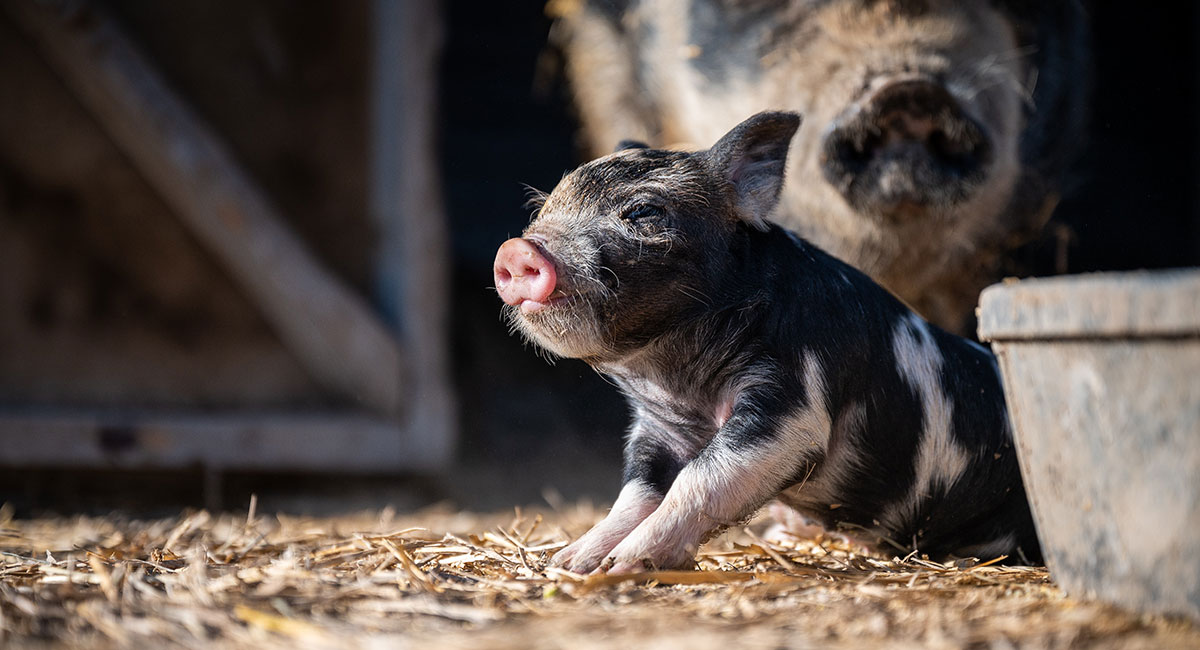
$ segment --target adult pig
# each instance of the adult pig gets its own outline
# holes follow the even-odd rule
[[[789,143],[801,120],[794,112],[760,113],[732,130],[707,152],[685,153],[632,146],[571,171],[548,196],[522,238],[508,240],[498,249],[493,278],[514,329],[553,355],[583,359],[622,388],[634,413],[625,452],[624,485],[608,517],[552,559],[575,572],[688,566],[703,539],[776,498],[828,526],[849,525],[930,554],[988,556],[1021,551],[1036,558],[1037,544],[1014,453],[996,364],[989,351],[927,323],[863,274],[767,219],[781,192]]]
[[[998,277],[1005,253],[1036,236],[1056,205],[1070,153],[1082,139],[1087,80],[1086,23],[1075,0],[792,0],[585,0],[550,4],[560,14],[553,37],[563,48],[585,136],[593,155],[608,153],[621,138],[634,137],[661,145],[710,143],[747,115],[766,109],[795,109],[807,117],[797,136],[776,220],[870,275],[936,324],[961,333],[968,329],[980,289]]]

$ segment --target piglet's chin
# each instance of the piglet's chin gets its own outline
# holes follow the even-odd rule
[[[527,312],[522,305],[512,311],[512,323],[527,341],[537,346],[553,356],[563,358],[586,358],[599,354],[597,339],[586,323],[563,323],[552,317],[556,309],[541,307],[542,311]]]
[[[564,358],[582,358],[590,356],[593,352],[586,346],[580,345],[579,342],[567,339],[561,340],[549,340],[544,337],[531,337],[535,343],[554,356]]]
[[[549,302],[540,302],[532,300],[525,300],[520,303],[519,308],[523,314],[529,314],[536,313],[544,309],[548,306]]]

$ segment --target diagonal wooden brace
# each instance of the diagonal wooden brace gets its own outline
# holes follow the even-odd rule
[[[133,46],[113,20],[92,3],[0,0],[0,6],[33,40],[53,69],[203,245],[220,261],[298,359],[320,383],[379,412],[396,416],[402,404],[402,354],[395,338],[361,297],[321,266],[211,129],[170,89],[150,63]]]

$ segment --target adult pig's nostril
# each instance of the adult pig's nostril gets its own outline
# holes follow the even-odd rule
[[[507,241],[499,247],[494,266],[494,276],[496,289],[500,296],[507,304],[521,307],[524,312],[536,311],[544,307],[546,302],[555,291],[557,278],[553,262],[541,248],[527,239],[515,238]]]

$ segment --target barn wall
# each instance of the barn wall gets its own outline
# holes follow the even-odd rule
[[[233,283],[198,244],[45,64],[17,28],[0,14],[0,87],[21,89],[20,93],[0,93],[0,366],[0,405],[75,407],[331,407],[340,403],[309,377]],[[178,2],[166,3],[131,0],[112,3],[115,15],[176,92],[213,126],[325,265],[363,292],[371,272],[372,228],[365,215],[366,3],[336,3],[294,12],[287,3],[259,1],[239,3]]]

